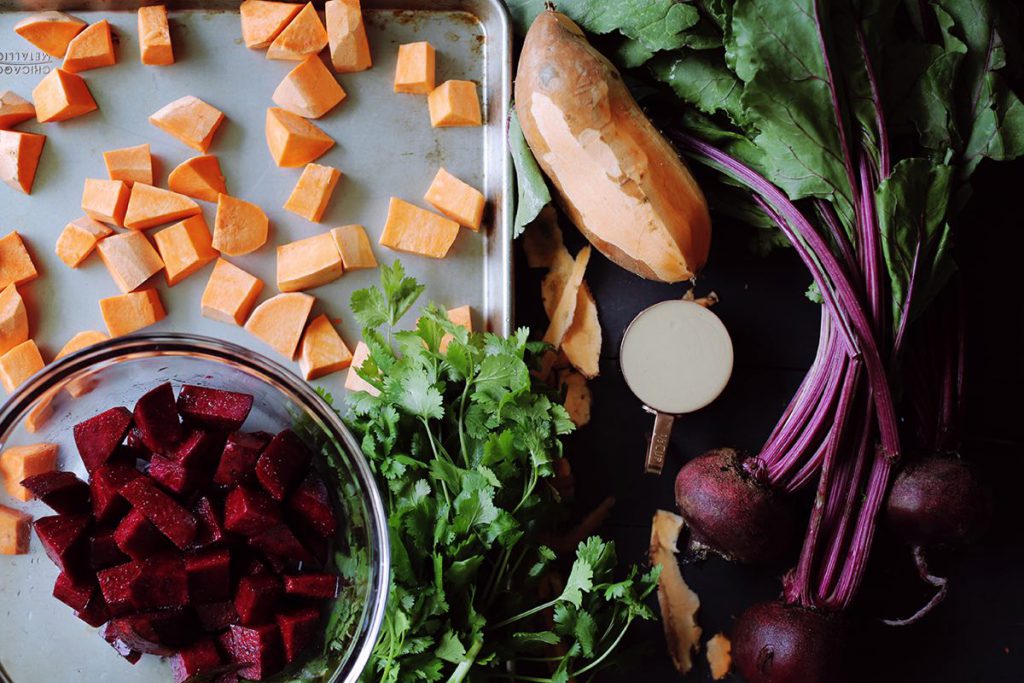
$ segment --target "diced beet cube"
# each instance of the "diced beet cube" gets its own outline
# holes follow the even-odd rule
[[[337,597],[340,591],[341,579],[337,575],[325,573],[310,573],[295,575],[287,575],[283,577],[285,592],[289,595],[319,599],[332,599]]]
[[[320,615],[318,610],[310,607],[294,610],[276,615],[276,619],[281,635],[286,663],[292,663],[310,645],[318,630]]]
[[[97,589],[93,594],[85,608],[75,613],[78,618],[93,627],[100,627],[112,618],[110,611],[101,593]]]
[[[133,665],[137,663],[141,658],[141,652],[133,649],[120,639],[116,629],[112,628],[109,625],[104,629],[103,636],[115,651]]]
[[[323,537],[318,533],[312,530],[305,522],[296,519],[292,521],[291,528],[302,544],[312,555],[316,564],[322,565],[326,563],[330,545],[328,539]]]
[[[299,483],[309,469],[311,458],[311,453],[297,436],[287,428],[275,436],[267,446],[256,464],[256,475],[261,485],[274,500],[283,501],[288,493]]]
[[[224,537],[224,530],[219,512],[209,497],[204,497],[199,499],[193,509],[193,514],[197,520],[197,533],[193,543],[197,548],[202,548],[221,542]]]
[[[174,449],[168,456],[191,470],[212,471],[216,464],[217,455],[224,445],[224,437],[201,429],[197,429],[189,432],[181,442]]]
[[[268,574],[254,576],[249,576],[241,578],[235,598],[235,609],[243,625],[251,625],[266,622],[272,620],[278,603],[283,593],[279,579]]]
[[[229,550],[225,548],[185,556],[185,569],[187,576],[190,601],[194,603],[210,603],[223,601],[230,598],[231,590],[231,558]]]
[[[187,606],[189,602],[189,586],[184,559],[179,555],[169,553],[147,559],[140,563],[141,569],[139,576],[134,581],[133,590],[134,606],[140,609],[156,609]]]
[[[337,532],[337,521],[327,488],[323,480],[317,472],[311,469],[303,480],[288,499],[287,508],[296,516],[307,524],[324,538],[331,538]]]
[[[187,549],[197,534],[197,522],[194,516],[168,495],[159,489],[148,478],[137,478],[121,488],[121,495],[143,514],[180,549]]]
[[[106,464],[99,467],[93,472],[90,483],[93,512],[96,521],[100,523],[113,521],[129,510],[127,503],[120,494],[120,489],[132,480],[144,476],[132,466],[119,462]]]
[[[141,396],[134,408],[133,414],[134,422],[139,431],[139,438],[148,450],[154,453],[168,453],[182,440],[183,432],[176,408],[173,390],[169,382],[165,382]]]
[[[193,614],[180,609],[141,614],[117,618],[108,623],[105,636],[109,641],[111,635],[132,649],[143,653],[164,656],[172,656],[177,649],[188,645],[197,638],[199,625]]]
[[[115,537],[115,530],[98,533],[89,539],[89,555],[91,568],[96,571],[108,568],[128,562],[130,558],[123,553],[118,546]]]
[[[152,455],[152,453],[145,445],[142,441],[141,432],[135,425],[129,431],[123,445],[125,451],[131,453],[136,459],[149,460]]]
[[[81,582],[77,584],[65,574],[61,572],[58,576],[53,589],[53,596],[76,611],[84,610],[87,606],[91,597],[96,590],[96,586],[91,582]]]
[[[280,634],[276,624],[266,624],[258,626],[250,627],[234,625],[220,638],[220,643],[232,662],[243,666],[237,673],[243,678],[251,680],[262,680],[272,675],[282,668],[284,663]]]
[[[91,473],[110,458],[116,448],[124,439],[132,423],[132,415],[125,407],[117,407],[106,411],[74,426],[73,431],[75,442],[86,469]]]
[[[302,544],[289,527],[283,524],[278,524],[249,539],[249,544],[270,556],[275,556],[279,558],[293,559],[302,562],[314,562],[315,558]]]
[[[165,489],[180,496],[196,490],[203,485],[204,476],[199,472],[188,468],[168,457],[153,455],[150,462],[149,476]]]
[[[78,478],[74,473],[65,471],[53,471],[28,477],[22,481],[21,485],[27,489],[37,498],[60,514],[87,514],[91,512],[89,487],[87,483]]]
[[[181,650],[171,660],[172,671],[174,683],[188,683],[206,678],[207,674],[211,674],[221,667],[222,661],[216,645],[212,638],[204,638]]]
[[[178,410],[182,418],[190,422],[203,425],[223,431],[234,431],[241,428],[253,405],[252,395],[185,384],[180,391],[177,403]]]
[[[207,632],[216,632],[226,628],[231,625],[240,623],[233,601],[228,601],[206,604],[198,604],[193,607],[202,626]]]
[[[214,482],[226,486],[234,486],[249,482],[254,476],[256,464],[262,452],[270,440],[265,433],[252,433],[234,432],[228,436],[217,468],[214,477]]]
[[[302,566],[302,562],[288,558],[284,558],[274,555],[263,554],[266,563],[274,574],[280,575],[289,572],[299,571]]]
[[[88,541],[86,532],[92,522],[88,515],[56,515],[35,520],[34,526],[38,537],[47,555],[61,571],[76,581],[87,578],[89,574],[88,564]]]
[[[134,562],[128,562],[121,565],[99,571],[96,576],[103,597],[111,613],[115,616],[127,614],[135,609],[135,584],[141,573],[141,565]]]
[[[224,512],[224,526],[228,531],[247,536],[253,536],[281,523],[280,513],[275,503],[266,495],[259,491],[242,487],[238,487],[230,492],[226,498]]]
[[[160,552],[170,550],[172,546],[167,540],[145,516],[137,510],[133,509],[120,522],[115,532],[114,537],[118,547],[121,551],[133,559],[138,560],[147,558]]]

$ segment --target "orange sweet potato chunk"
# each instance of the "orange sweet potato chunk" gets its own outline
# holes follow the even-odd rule
[[[39,162],[46,139],[45,135],[16,131],[0,130],[0,180],[14,189],[30,195],[34,181]]]
[[[268,59],[298,61],[311,54],[317,54],[328,45],[329,40],[327,32],[313,4],[309,1],[271,43],[266,54]]]
[[[217,202],[219,194],[227,194],[226,182],[222,172],[218,157],[211,155],[201,155],[187,160],[175,168],[168,177],[168,188],[175,192],[204,201]]]
[[[475,231],[479,230],[485,205],[484,195],[478,190],[453,175],[442,167],[438,171],[427,192],[424,199],[443,214],[463,225]]]
[[[269,218],[258,205],[224,194],[219,195],[212,244],[213,248],[228,256],[241,256],[252,252],[263,246],[267,241],[269,232]]]
[[[35,117],[35,108],[32,103],[11,91],[7,90],[0,93],[0,129],[8,129],[23,122]]]
[[[280,108],[269,108],[267,112],[265,130],[268,147],[276,164],[281,167],[299,167],[316,160],[334,146],[334,140],[313,124],[297,115]]]
[[[372,385],[367,382],[358,375],[357,371],[363,364],[370,354],[369,348],[361,339],[357,344],[352,357],[344,385],[348,391],[364,391],[372,395],[377,396],[380,392]]]
[[[104,160],[108,173],[108,177],[112,180],[124,180],[129,186],[136,182],[152,186],[154,181],[153,162],[149,143],[107,151],[103,153]]]
[[[325,4],[325,12],[331,59],[335,71],[339,73],[349,73],[367,70],[373,65],[360,4],[360,0],[329,0]]]
[[[279,294],[261,303],[255,308],[245,324],[245,329],[277,351],[289,360],[294,358],[299,343],[308,318],[315,300],[313,296],[298,292]]]
[[[459,232],[459,224],[447,218],[421,208],[392,196],[385,226],[379,241],[380,245],[399,251],[408,252],[439,259],[446,256]]]
[[[218,257],[202,297],[201,304],[202,315],[207,318],[230,324],[243,325],[264,285],[261,280],[223,259]]]
[[[421,41],[399,46],[394,84],[394,92],[399,93],[422,94],[428,95],[435,89],[435,49],[429,42]]]
[[[140,50],[140,56],[142,64],[160,66],[171,65],[175,62],[168,20],[167,8],[163,5],[139,7],[137,19]]]
[[[61,349],[55,357],[55,361],[72,353],[83,349],[98,343],[109,340],[109,336],[100,331],[92,330],[88,330],[82,332],[76,333]]]
[[[89,70],[109,66],[116,64],[116,57],[110,23],[105,19],[88,26],[69,43],[62,68],[66,71],[73,73],[78,73]]]
[[[277,250],[277,281],[278,289],[283,292],[293,292],[321,286],[337,279],[344,273],[341,258],[330,233],[326,232],[314,236],[279,246]]]
[[[244,44],[251,49],[266,49],[301,10],[303,5],[287,2],[278,2],[263,0],[246,0],[240,4],[241,27]]]
[[[156,246],[163,261],[168,285],[173,286],[217,258],[218,254],[212,247],[210,231],[202,215],[197,215],[157,232],[154,236]]]
[[[352,360],[352,354],[326,315],[322,314],[309,323],[302,338],[299,353],[299,365],[304,378],[308,381],[348,368]]]
[[[24,381],[43,368],[45,364],[35,342],[30,339],[17,345],[9,350],[0,357],[0,382],[9,393],[13,393]]]
[[[100,257],[120,290],[125,293],[132,292],[164,267],[164,263],[143,232],[131,231],[104,238],[97,246]]]
[[[119,180],[85,179],[81,207],[88,216],[98,221],[123,227],[131,191],[126,182]]]
[[[71,41],[87,27],[86,22],[61,12],[55,11],[45,11],[33,15],[17,23],[13,29],[16,33],[50,56],[63,59]]]
[[[166,315],[165,311],[157,289],[147,288],[138,291],[106,298],[99,301],[102,316],[111,337],[116,337],[129,334],[161,321]],[[145,237],[140,233],[128,233],[137,235]]]
[[[449,321],[464,328],[469,332],[473,332],[472,317],[472,310],[470,306],[466,305],[455,308],[447,309],[447,315]],[[452,335],[446,333],[442,338],[439,345],[440,350],[443,354],[447,350],[448,346],[453,339]]]
[[[473,81],[455,80],[449,80],[431,91],[428,97],[428,105],[432,127],[480,126],[482,122],[480,103],[478,98],[476,85]]]
[[[16,510],[0,505],[0,555],[18,555],[27,554],[29,549],[30,533],[32,517]]]
[[[372,250],[369,239],[364,227],[360,225],[347,225],[332,229],[331,234],[342,259],[344,270],[352,270],[374,268],[378,265]]]
[[[32,93],[37,119],[40,123],[64,121],[97,110],[97,106],[84,80],[78,75],[59,68],[51,72],[41,80]]]
[[[33,497],[30,491],[21,485],[22,481],[31,476],[51,472],[56,469],[58,445],[50,443],[35,444],[9,447],[0,452],[0,472],[5,480],[5,488],[10,496],[20,501],[27,502]]]
[[[18,231],[12,231],[0,239],[0,289],[4,289],[12,284],[19,285],[26,283],[38,277],[38,272],[30,255]]]
[[[0,291],[0,355],[29,339],[29,327],[26,306],[15,285],[11,284]]]
[[[124,219],[124,227],[136,230],[143,230],[183,219],[200,213],[201,209],[192,199],[172,191],[141,183],[135,183],[132,188]]]
[[[283,208],[312,222],[320,222],[342,173],[335,168],[311,163],[306,166],[296,185]]]
[[[185,96],[170,103],[149,117],[150,123],[173,136],[186,145],[204,154],[208,151],[215,134],[225,118],[223,112],[194,96]]]
[[[92,253],[99,241],[114,233],[109,227],[89,217],[82,217],[67,224],[58,238],[55,248],[55,252],[62,261],[71,268],[76,268]]]
[[[279,107],[303,117],[317,119],[328,113],[346,97],[346,93],[335,77],[325,65],[318,54],[312,54],[303,59],[281,82],[273,93],[272,99]]]

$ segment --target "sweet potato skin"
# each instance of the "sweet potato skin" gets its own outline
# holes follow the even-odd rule
[[[588,43],[579,27],[562,14],[547,10],[538,16],[525,39],[515,84],[516,108],[525,137],[538,162],[558,191],[558,200],[569,216],[595,247],[620,266],[645,278],[666,282],[678,282],[692,278],[706,262],[710,244],[710,220],[704,195],[677,153],[640,110],[614,66]]]

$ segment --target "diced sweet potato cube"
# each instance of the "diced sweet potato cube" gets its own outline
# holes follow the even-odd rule
[[[308,163],[283,208],[315,223],[320,221],[341,176],[341,172],[332,167]]]
[[[373,65],[360,4],[360,0],[330,0],[324,5],[332,64],[337,73],[349,73],[367,70]]]
[[[174,57],[166,7],[161,5],[139,7],[137,19],[141,62],[145,65],[155,65],[160,66],[174,64]]]
[[[97,247],[101,259],[120,290],[125,293],[132,292],[163,268],[164,264],[157,252],[143,233],[130,231],[108,237],[100,242]]]
[[[269,108],[267,112],[265,131],[268,147],[276,164],[281,167],[299,167],[315,160],[335,145],[335,141],[313,124],[297,115],[280,108]]]
[[[200,213],[202,209],[191,199],[178,193],[141,183],[135,183],[132,187],[124,221],[125,227],[137,230],[142,230],[180,220]]]
[[[230,324],[243,325],[264,285],[261,280],[223,259],[217,259],[201,301],[202,316]]]
[[[418,254],[439,259],[446,256],[459,233],[459,224],[447,218],[416,206],[397,198],[391,197],[387,219],[379,241],[381,245],[395,250]]]
[[[329,232],[325,232],[314,236],[279,246],[277,250],[277,285],[280,292],[293,292],[320,286],[336,280],[344,273],[340,255]]]
[[[19,344],[0,356],[0,381],[9,393],[13,393],[17,387],[38,371],[42,369],[45,365],[38,348],[33,340],[30,339]]]
[[[352,359],[352,354],[326,315],[322,314],[310,322],[303,336],[299,352],[299,365],[305,379],[311,380],[348,368]]]
[[[98,108],[84,80],[80,76],[58,68],[43,78],[32,93],[37,119],[40,123],[64,121],[94,111]]]
[[[429,42],[422,41],[413,43],[405,44],[399,46],[394,84],[394,91],[400,93],[422,94],[427,95],[435,89],[435,50]]]
[[[308,607],[297,609],[287,612],[277,614],[275,618],[281,635],[285,654],[285,661],[289,663],[294,662],[312,642],[317,632],[320,619],[320,612],[315,608]]]
[[[26,477],[22,481],[22,486],[28,490],[33,497],[37,498],[50,507],[59,514],[87,514],[91,512],[89,486],[72,472],[64,471],[48,471]]]
[[[130,186],[136,182],[148,185],[153,185],[153,162],[149,143],[107,151],[102,154],[108,171],[108,177],[112,180],[123,180]]]
[[[149,288],[137,291],[107,298],[100,300],[101,313],[109,333],[113,337],[126,335],[154,324],[164,318],[166,314],[157,290]]]
[[[205,154],[211,145],[213,137],[225,118],[223,112],[194,96],[185,96],[170,103],[149,117],[150,123],[178,139],[184,144]]]
[[[48,443],[41,443],[21,446],[11,446],[0,452],[0,474],[4,477],[7,493],[14,498],[25,502],[32,498],[32,492],[21,484],[24,479],[36,475],[55,471],[58,448],[56,444]]]
[[[484,195],[478,190],[451,174],[442,167],[438,171],[427,192],[424,199],[443,214],[462,225],[475,231],[479,230],[485,205]]]
[[[0,129],[8,129],[23,122],[35,117],[35,109],[32,103],[9,90],[0,92]]]
[[[327,32],[313,4],[309,1],[295,16],[270,44],[266,55],[268,59],[298,61],[311,54],[317,54],[328,45],[329,40]]]
[[[186,383],[182,388],[177,399],[177,411],[186,422],[221,431],[231,432],[240,429],[251,411],[255,398],[250,394],[206,387]]]
[[[24,132],[0,130],[0,180],[14,189],[30,195],[34,181],[39,162],[46,139],[45,135]]]
[[[279,107],[306,118],[320,118],[344,100],[346,93],[331,72],[325,65],[318,54],[311,54],[304,59],[290,72],[284,78],[273,93],[272,99]]]
[[[88,26],[72,39],[68,46],[62,68],[66,71],[73,73],[109,66],[116,64],[116,58],[110,24],[105,19]]]
[[[241,25],[242,35],[246,46],[251,49],[262,49],[267,48],[301,10],[303,5],[289,2],[276,2],[264,0],[245,0],[240,6]]]
[[[463,306],[447,310],[447,316],[450,321],[455,324],[464,327],[468,332],[473,332],[472,319],[472,310],[469,305]],[[443,354],[446,350],[453,338],[451,334],[445,334],[441,339],[439,347]]]
[[[481,109],[476,85],[473,81],[455,80],[449,80],[431,91],[428,97],[428,104],[432,127],[480,126],[482,122]]]
[[[227,194],[226,182],[217,157],[212,155],[202,155],[187,160],[175,168],[168,177],[168,188],[173,191],[193,198],[216,203],[219,194]]]
[[[111,457],[117,447],[124,439],[132,425],[132,415],[125,407],[116,407],[107,410],[74,426],[73,431],[75,442],[81,458],[88,472],[93,473]]]
[[[98,221],[123,227],[125,214],[127,209],[131,190],[126,182],[119,180],[86,179],[84,184],[81,208],[90,217]]]
[[[18,22],[13,29],[16,33],[50,56],[59,58],[63,58],[72,39],[84,30],[87,26],[86,22],[61,12],[55,11],[45,11],[33,15]]]
[[[24,284],[36,278],[38,273],[31,257],[18,231],[12,231],[0,239],[0,290],[12,284],[19,285]]]
[[[211,245],[212,239],[205,220],[200,214],[157,232],[154,236],[154,241],[163,261],[168,285],[173,286],[216,259],[218,255]]]
[[[37,519],[34,524],[37,536],[47,555],[61,572],[68,574],[70,578],[77,580],[83,579],[88,575],[87,558],[87,531],[92,521],[88,515],[57,515]]]
[[[19,555],[28,553],[30,534],[31,516],[10,508],[0,505],[0,555]]]
[[[190,681],[208,680],[211,675],[216,674],[222,666],[222,660],[213,637],[205,637],[185,647],[177,652],[171,660],[173,683],[186,683]]]
[[[357,344],[353,352],[353,357],[346,378],[344,386],[348,391],[364,391],[372,395],[376,396],[380,393],[378,389],[364,380],[357,372],[364,362],[370,355],[369,347],[361,339]]]
[[[269,232],[269,219],[263,210],[255,204],[224,194],[220,194],[218,200],[212,244],[213,248],[226,255],[239,256],[253,252],[266,244]]]
[[[70,267],[76,268],[92,253],[99,241],[114,233],[109,227],[89,217],[82,217],[67,224],[58,238],[56,245],[55,252],[62,261]]]
[[[331,235],[341,256],[345,270],[350,270],[374,268],[378,265],[372,250],[369,239],[363,226],[359,225],[348,225],[331,229]]]
[[[28,340],[29,334],[27,312],[23,300],[14,284],[10,284],[0,292],[0,356],[16,346]]]
[[[294,358],[299,343],[307,320],[315,301],[314,297],[303,293],[294,292],[279,294],[263,302],[256,307],[245,324],[245,329],[266,343],[288,359]]]
[[[180,506],[172,497],[160,490],[147,477],[140,477],[126,484],[121,490],[121,495],[143,514],[180,549],[187,549],[195,537],[197,530],[197,521],[191,513]]]

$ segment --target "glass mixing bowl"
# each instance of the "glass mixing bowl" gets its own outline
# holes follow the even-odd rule
[[[187,335],[163,334],[118,338],[92,346],[54,362],[22,385],[0,409],[0,448],[47,441],[59,445],[58,467],[87,478],[72,437],[72,425],[114,406],[132,407],[139,396],[166,380],[177,389],[185,382],[253,394],[255,404],[243,429],[276,432],[290,426],[315,448],[314,463],[328,482],[342,525],[334,547],[349,585],[328,612],[330,626],[345,634],[339,646],[329,651],[318,676],[302,680],[355,683],[366,666],[380,630],[387,593],[390,560],[384,509],[370,470],[356,442],[335,411],[306,383],[282,366],[239,346],[210,338]],[[171,680],[170,665],[156,657],[147,655],[135,666],[128,665],[95,630],[76,618],[71,609],[50,596],[57,573],[33,533],[29,555],[0,556],[0,679],[18,683],[48,683],[76,681],[131,683]],[[21,504],[0,488],[0,503],[39,517],[55,514],[39,501]],[[271,680],[296,680],[294,670]]]

